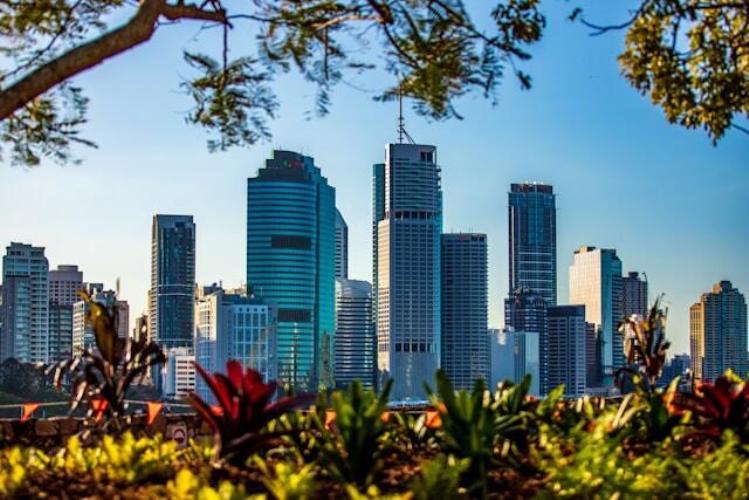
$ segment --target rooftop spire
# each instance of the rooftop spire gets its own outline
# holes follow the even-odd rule
[[[398,143],[403,145],[404,141],[404,135],[411,145],[416,143],[414,141],[408,133],[405,128],[405,121],[403,115],[403,100],[402,91],[399,87],[398,98],[399,104],[398,127]]]

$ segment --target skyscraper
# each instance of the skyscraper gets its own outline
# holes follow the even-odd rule
[[[531,385],[528,392],[535,397],[542,394],[540,383],[539,368],[540,355],[539,346],[539,335],[535,332],[521,332],[510,329],[499,330],[490,328],[489,332],[490,344],[490,366],[489,389],[494,390],[498,383],[507,380],[518,384],[527,375],[531,375]]]
[[[382,218],[377,221],[376,258],[378,369],[382,380],[390,378],[394,381],[391,397],[397,400],[424,399],[423,382],[432,380],[440,361],[441,307],[440,239],[442,230],[442,197],[440,185],[440,174],[434,146],[407,144],[387,144],[383,168],[375,166],[374,215]]]
[[[614,249],[599,249],[588,246],[575,250],[573,263],[570,267],[570,303],[585,305],[585,321],[594,324],[601,337],[602,349],[602,370],[605,383],[611,383],[614,371],[624,365],[624,357],[622,349],[622,339],[617,330],[622,318],[622,264]]]
[[[585,306],[579,305],[554,306],[547,309],[548,321],[548,386],[550,390],[561,384],[565,385],[565,396],[576,397],[584,395],[586,386],[586,333]]]
[[[44,248],[25,244],[12,242],[6,249],[6,254],[3,258],[3,337],[0,346],[0,360],[14,358],[22,362],[45,363],[49,361],[49,307],[48,262],[44,254]]]
[[[149,333],[151,338],[166,348],[181,347],[192,347],[193,331],[193,298],[195,283],[195,236],[196,228],[191,215],[156,215],[153,218],[152,233],[151,287],[149,291]]]
[[[543,297],[549,307],[557,304],[556,225],[555,197],[552,186],[538,183],[520,183],[511,185],[511,189],[508,194],[509,202],[508,222],[509,236],[509,294],[520,288],[527,288]]]
[[[742,377],[746,377],[748,369],[747,350],[747,308],[745,297],[728,281],[721,281],[714,285],[712,291],[702,294],[698,302],[690,306],[690,340],[692,371],[696,381],[713,381],[730,368]]]
[[[635,271],[627,273],[628,275],[622,278],[622,305],[623,317],[628,317],[634,314],[639,315],[643,317],[647,317],[648,311],[648,285],[647,281],[641,278],[639,273]]]
[[[488,381],[489,365],[489,340],[487,335],[488,317],[487,239],[485,234],[471,233],[442,234],[441,258],[442,262],[442,301],[441,366],[456,389],[470,389],[478,378]]]
[[[348,226],[340,211],[336,208],[335,239],[335,278],[348,278]]]
[[[360,380],[365,387],[375,387],[375,380],[376,338],[372,316],[372,288],[370,282],[337,278],[336,283],[336,331],[335,354],[335,375],[336,387],[345,388],[354,380]]]
[[[549,388],[547,381],[548,357],[548,333],[547,304],[545,299],[539,294],[526,287],[519,287],[505,301],[505,327],[516,332],[534,333],[537,337],[538,349],[538,371],[537,375],[540,393],[545,394]]]
[[[320,384],[330,388],[333,384],[335,317],[335,189],[329,185],[312,158],[293,152],[276,150],[254,178],[248,179],[247,210],[247,282],[250,293],[278,307],[278,330],[277,345],[280,381],[297,388],[315,390]]]

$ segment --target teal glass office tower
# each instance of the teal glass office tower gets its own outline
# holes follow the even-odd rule
[[[330,387],[334,385],[335,290],[335,226],[336,222],[335,191],[311,158],[294,152],[276,150],[254,177],[248,179],[247,200],[247,281],[249,293],[277,307],[277,344],[278,376],[281,384],[303,390],[314,390],[321,386]]]

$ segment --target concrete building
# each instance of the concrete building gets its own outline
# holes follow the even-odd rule
[[[168,399],[180,399],[186,396],[195,390],[196,377],[193,362],[195,358],[190,348],[186,347],[178,347],[166,350],[167,359],[163,372],[164,376],[164,380],[162,384],[164,388],[164,396]]]
[[[579,305],[567,305],[547,308],[549,342],[548,351],[549,355],[548,364],[548,383],[551,390],[561,384],[565,385],[565,397],[577,397],[585,395],[586,383],[586,333],[585,306]]]
[[[340,211],[336,208],[335,239],[335,277],[347,279],[348,277],[348,226]]]
[[[227,292],[219,286],[214,285],[198,288],[195,306],[194,352],[196,361],[207,371],[225,373],[227,360],[238,360],[244,368],[251,368],[259,372],[266,382],[278,379],[277,340],[277,322],[276,309],[260,300],[244,294]],[[200,378],[197,382],[196,392],[207,401],[212,399],[210,391]]]
[[[73,305],[67,305],[54,302],[50,302],[49,309],[49,362],[53,363],[61,360],[70,358],[72,354],[73,324]]]
[[[547,310],[548,306],[545,299],[539,294],[526,287],[519,287],[505,301],[504,307],[505,315],[505,328],[517,332],[535,333],[538,338],[539,351],[537,375],[540,393],[544,394],[549,390],[548,381],[548,329]]]
[[[679,385],[688,387],[691,383],[691,359],[689,354],[676,354],[666,362],[666,365],[664,366],[662,375],[657,383],[657,387],[666,387],[677,377],[681,377]]]
[[[370,282],[337,278],[336,283],[336,332],[335,355],[335,379],[337,388],[345,388],[355,380],[360,380],[364,387],[374,387],[376,382],[376,338],[374,324],[372,318],[372,288]]]
[[[22,362],[45,363],[49,362],[49,286],[48,277],[49,265],[44,253],[44,248],[13,242],[6,249],[6,253],[3,259],[3,336],[0,345],[0,360],[14,358]]]
[[[379,379],[393,379],[392,399],[402,401],[420,401],[426,398],[423,386],[424,382],[431,382],[440,363],[441,307],[441,272],[442,194],[440,184],[440,172],[434,146],[399,143],[386,145],[384,167],[375,167],[374,211],[377,225],[375,237],[377,263],[374,265],[376,274],[378,359]]]
[[[442,262],[442,301],[441,367],[457,389],[470,389],[477,379],[488,380],[489,368],[489,340],[486,333],[488,326],[488,259],[487,238],[485,234],[473,233],[442,234],[441,258]]]
[[[618,332],[618,326],[622,319],[622,263],[613,249],[599,249],[588,246],[575,250],[573,263],[569,271],[570,302],[585,306],[585,321],[594,324],[601,337],[602,349],[602,371],[605,385],[613,384],[613,372],[624,365],[624,359],[621,336]]]
[[[743,378],[747,376],[749,362],[747,358],[747,308],[745,298],[729,281],[721,281],[714,285],[712,291],[702,294],[698,302],[690,306],[690,341],[692,370],[695,381],[714,381],[727,370],[731,369]]]
[[[161,345],[167,348],[180,347],[192,347],[193,327],[193,299],[195,283],[195,240],[196,228],[191,215],[164,215],[158,214],[153,217],[152,226],[151,270],[151,286],[149,290],[149,309],[148,314],[150,335]]]
[[[321,386],[330,387],[334,386],[335,284],[335,227],[336,221],[335,192],[314,162],[313,158],[289,151],[276,150],[254,177],[247,180],[247,285],[251,294],[277,306],[279,378],[282,384],[302,390],[316,390]]]
[[[48,274],[49,284],[49,294],[50,302],[62,305],[71,306],[75,303],[80,300],[80,291],[84,289],[83,274],[76,265],[60,265],[55,269],[51,269]]]
[[[538,183],[512,183],[508,198],[509,205],[508,218],[509,240],[509,285],[508,292],[512,293],[519,288],[527,288],[543,297],[549,307],[557,304],[556,224],[555,197],[552,186]]]
[[[489,388],[493,391],[499,383],[506,380],[517,384],[527,375],[531,375],[531,386],[528,392],[535,397],[543,394],[540,383],[540,362],[539,335],[535,332],[520,332],[509,329],[489,329],[490,349],[490,365]]]

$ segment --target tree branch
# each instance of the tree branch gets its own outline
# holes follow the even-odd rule
[[[223,24],[228,22],[224,9],[214,10],[206,10],[193,5],[188,5],[181,3],[175,5],[167,4],[165,0],[142,0],[139,8],[135,15],[124,25],[77,47],[44,64],[7,88],[0,91],[0,121],[6,119],[28,102],[38,97],[68,79],[134,47],[149,40],[156,30],[158,18],[162,16],[169,20],[186,19],[208,21]]]

